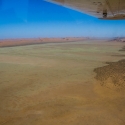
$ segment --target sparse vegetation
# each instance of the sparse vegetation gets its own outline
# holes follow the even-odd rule
[[[115,46],[113,42],[107,42],[94,40],[87,40],[83,42],[66,42],[42,44],[29,46],[21,46],[0,48],[0,125],[67,125],[124,125],[125,107],[125,91],[120,92],[113,91],[110,89],[105,89],[106,82],[112,81],[114,86],[122,86],[124,90],[124,83],[125,75],[123,75],[125,71],[124,66],[124,60],[113,63],[107,63],[105,67],[103,62],[109,62],[118,60],[124,57],[112,56],[118,54],[118,50],[121,45],[117,42]],[[97,74],[96,78],[99,80],[104,81],[101,86],[94,77],[96,72]],[[96,69],[94,73],[93,71],[95,67],[96,68]],[[107,79],[110,77],[112,79]],[[98,67],[103,67],[101,68],[97,68]]]

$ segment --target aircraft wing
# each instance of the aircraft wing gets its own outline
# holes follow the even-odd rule
[[[46,0],[46,1],[54,3],[60,5],[76,10],[98,18],[103,19],[112,20],[125,19],[125,0]]]

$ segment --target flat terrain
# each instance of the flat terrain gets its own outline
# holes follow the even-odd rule
[[[121,42],[108,42],[100,40],[87,40],[81,41],[81,40],[76,42],[54,43],[50,43],[44,44],[23,46],[9,47],[0,48],[0,125],[125,125],[125,66],[125,53],[124,49],[125,43]]]
[[[87,38],[79,37],[73,37],[75,38],[71,37],[68,37],[64,38],[36,38],[32,39],[34,38],[30,39],[10,39],[0,40],[0,47],[7,47],[20,46],[33,45],[36,44],[34,45],[38,44],[53,43],[71,42],[78,41],[82,41],[86,39]]]

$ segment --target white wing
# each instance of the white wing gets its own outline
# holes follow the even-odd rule
[[[125,19],[125,0],[46,0],[46,1],[61,5],[66,7],[71,8],[78,11],[91,15],[97,17],[101,19],[107,19],[112,20],[121,19]]]

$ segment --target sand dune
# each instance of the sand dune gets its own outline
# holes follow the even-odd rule
[[[94,70],[97,74],[96,79],[99,80],[101,85],[106,87],[110,89],[114,89],[118,91],[120,91],[122,88],[124,91],[125,87],[125,60],[120,60],[122,61],[114,62],[107,62],[108,65],[103,67],[98,68]]]

